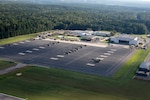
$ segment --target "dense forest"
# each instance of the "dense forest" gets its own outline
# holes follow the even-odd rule
[[[135,34],[144,34],[149,32],[150,28],[150,12],[147,11],[149,10],[141,9],[130,8],[115,6],[106,6],[102,5],[96,6],[94,9],[94,6],[88,7],[79,6],[57,5],[49,5],[27,4],[18,4],[12,3],[14,4],[0,4],[0,39],[26,34],[43,31],[50,30],[62,29],[67,30],[85,30],[89,29],[94,30],[100,30],[117,31],[122,33]]]

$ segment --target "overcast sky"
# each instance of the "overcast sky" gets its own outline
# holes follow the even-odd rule
[[[126,2],[131,3],[145,3],[149,2],[150,4],[150,0],[62,0],[60,1],[69,2],[79,2],[92,3],[128,3]]]
[[[98,3],[102,3],[105,2],[103,3],[108,2],[128,2],[133,3],[144,2],[142,3],[146,2],[150,2],[150,0],[61,0],[59,1],[70,2],[88,2],[86,3],[90,2],[88,3],[92,2],[95,3],[93,2]],[[50,1],[52,0],[48,0]]]
[[[132,2],[143,1],[150,1],[150,0],[105,0],[108,1],[123,1],[127,2],[128,1]],[[101,1],[99,0],[94,0],[97,1]],[[83,1],[87,1],[89,0],[85,0]],[[91,0],[91,1],[92,1],[93,0]]]

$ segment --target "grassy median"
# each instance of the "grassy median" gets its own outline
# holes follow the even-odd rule
[[[36,34],[29,34],[27,35],[22,35],[18,36],[5,39],[0,40],[0,45],[8,44],[11,43],[25,40],[33,38],[37,37],[36,36]]]
[[[0,60],[0,70],[2,70],[16,65],[16,63],[9,61]]]

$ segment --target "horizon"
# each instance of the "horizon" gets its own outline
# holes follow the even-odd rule
[[[77,3],[82,4],[97,4],[110,5],[123,6],[130,7],[145,8],[150,8],[150,0],[104,0],[106,1],[98,0],[81,0],[83,1],[79,0],[0,0],[0,1],[4,2],[2,1],[7,2],[7,1],[10,2],[8,1],[17,2],[23,2],[28,3],[43,4],[73,4]]]

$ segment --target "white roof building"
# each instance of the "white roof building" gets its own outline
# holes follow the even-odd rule
[[[114,43],[119,43],[126,44],[133,45],[137,46],[139,43],[140,42],[138,37],[130,35],[123,34],[123,35],[114,36],[110,38],[110,41]]]
[[[77,36],[83,36],[92,35],[93,31],[86,31],[74,30],[76,31],[71,31],[70,33]]]
[[[94,35],[99,36],[111,36],[111,32],[107,31],[96,31],[92,34]]]

